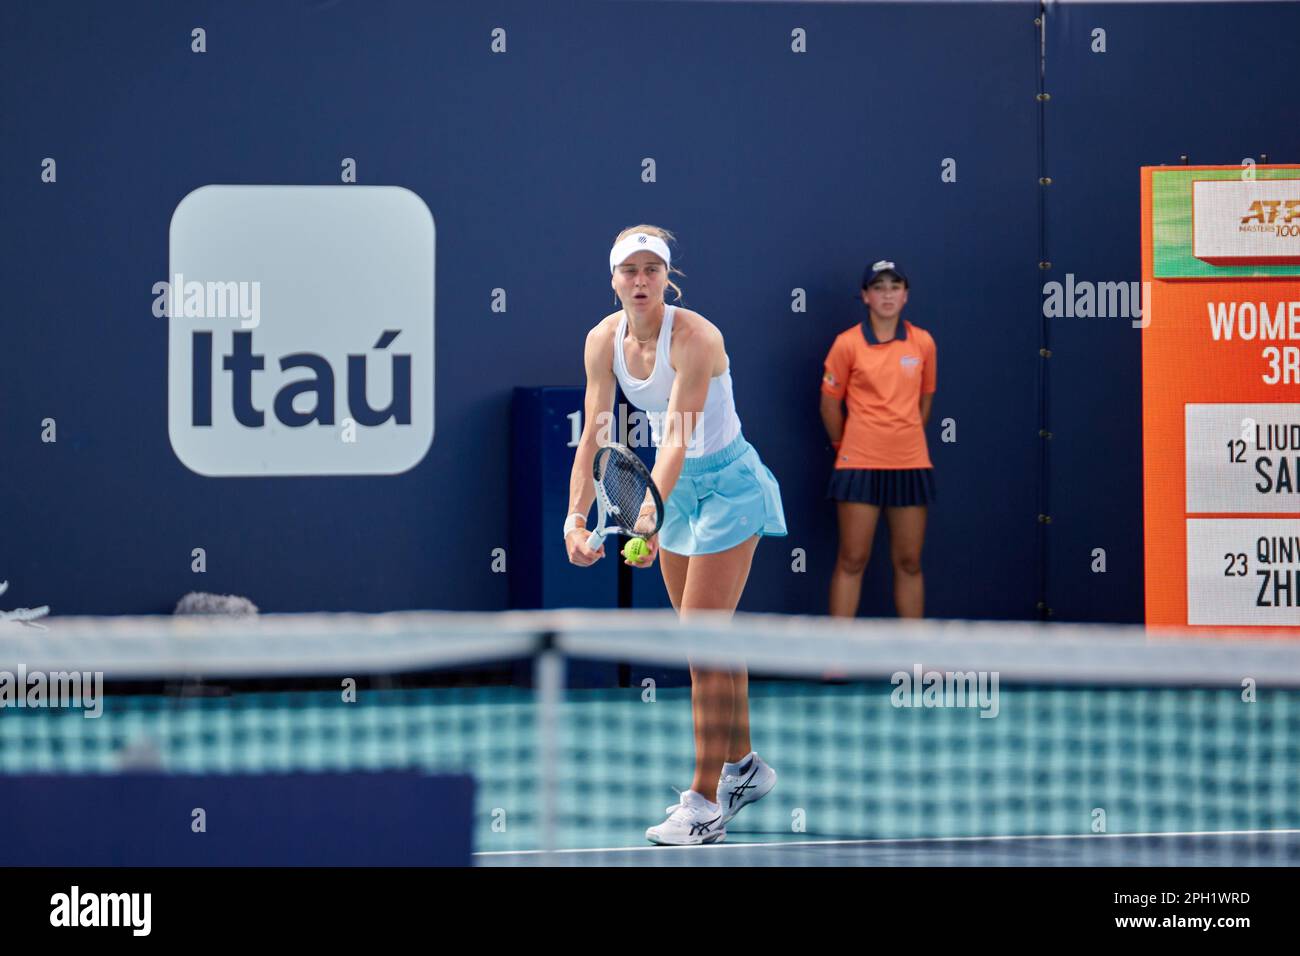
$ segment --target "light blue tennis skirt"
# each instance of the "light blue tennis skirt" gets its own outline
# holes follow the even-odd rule
[[[717,452],[685,460],[681,476],[665,504],[665,518],[659,534],[661,548],[686,556],[722,552],[737,545],[754,535],[785,536],[787,532],[779,486],[774,476],[741,433],[731,443]]]

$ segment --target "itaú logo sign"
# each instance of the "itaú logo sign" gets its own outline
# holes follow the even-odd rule
[[[170,232],[170,280],[154,285],[154,313],[168,319],[168,417],[170,442],[178,458],[191,470],[210,477],[297,475],[396,474],[416,466],[428,452],[434,433],[434,221],[424,201],[405,188],[349,186],[205,186],[184,197],[173,213]]]
[[[1283,180],[1206,180],[1193,182],[1193,256],[1215,265],[1234,266],[1300,264],[1300,179]]]

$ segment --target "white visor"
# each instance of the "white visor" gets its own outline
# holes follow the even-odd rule
[[[671,256],[667,244],[660,238],[644,233],[632,233],[615,244],[610,253],[610,262],[611,275],[620,264],[633,254],[640,251],[649,251],[660,257],[664,262],[666,267],[671,265]]]

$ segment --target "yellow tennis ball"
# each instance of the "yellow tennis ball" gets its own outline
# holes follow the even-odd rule
[[[634,537],[627,542],[623,549],[623,556],[630,561],[638,562],[650,553],[649,548],[645,540],[639,537]]]

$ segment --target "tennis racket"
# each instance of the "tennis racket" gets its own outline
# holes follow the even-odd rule
[[[617,534],[647,538],[658,532],[664,520],[664,509],[661,496],[648,469],[638,456],[624,445],[611,444],[599,448],[594,456],[593,467],[598,513],[597,525],[588,538],[587,545],[590,550],[599,550],[607,536]],[[653,521],[653,528],[649,531],[636,529],[644,507],[646,518]],[[648,505],[653,505],[653,516],[649,512]]]

